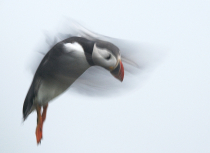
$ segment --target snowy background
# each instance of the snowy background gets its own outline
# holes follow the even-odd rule
[[[97,0],[77,0],[29,1],[25,0],[17,1],[0,0],[0,81],[1,87],[0,106],[0,153],[21,152],[21,153],[38,152],[107,153],[204,153],[210,152],[210,97],[209,93],[210,89],[210,20],[210,0],[184,0],[168,1],[164,0],[154,1],[132,0],[128,1],[124,0],[107,1]],[[43,140],[40,146],[36,145],[35,131],[36,125],[36,113],[32,113],[23,124],[22,119],[22,106],[33,76],[28,69],[28,64],[32,54],[36,51],[41,40],[44,40],[43,30],[51,31],[55,30],[60,21],[66,17],[72,18],[83,23],[98,33],[113,37],[166,46],[169,50],[166,58],[153,72],[143,85],[133,92],[110,98],[93,97],[67,92],[50,103],[45,124],[43,130]]]

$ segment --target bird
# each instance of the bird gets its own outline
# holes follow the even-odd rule
[[[36,71],[32,82],[25,99],[23,106],[23,116],[24,122],[31,112],[36,111],[37,113],[37,125],[35,133],[36,137],[37,144],[40,144],[43,137],[43,124],[46,118],[47,111],[48,105],[53,99],[61,94],[69,88],[85,71],[91,67],[96,66],[101,67],[110,72],[112,76],[122,82],[124,78],[124,68],[121,57],[120,49],[116,45],[111,42],[103,40],[97,39],[91,39],[87,37],[83,36],[72,36],[55,44],[46,54],[39,65]]]
[[[118,38],[114,38],[102,35],[89,30],[74,20],[70,19],[68,23],[63,24],[68,26],[66,27],[63,34],[58,32],[52,41],[52,36],[47,35],[46,40],[48,44],[48,49],[40,53],[44,56],[39,62],[33,63],[33,66],[39,64],[36,69],[33,69],[34,75],[31,85],[25,98],[22,111],[23,115],[23,120],[24,122],[33,111],[37,111],[37,125],[35,133],[37,144],[40,144],[43,137],[43,124],[45,120],[48,107],[48,103],[68,89],[70,88],[76,89],[81,94],[91,96],[95,95],[99,96],[103,95],[108,96],[112,94],[115,96],[119,93],[127,94],[134,89],[141,87],[142,82],[148,77],[149,72],[154,69],[165,55],[165,49],[159,46],[155,46],[151,44],[140,43]],[[46,48],[46,45],[41,47]],[[117,78],[120,81],[116,81]]]

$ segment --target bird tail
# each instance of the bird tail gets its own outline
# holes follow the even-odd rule
[[[23,118],[24,122],[33,109],[33,104],[35,96],[34,87],[33,82],[28,92],[23,105]]]

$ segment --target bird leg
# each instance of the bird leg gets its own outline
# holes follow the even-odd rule
[[[41,106],[37,106],[36,108],[37,114],[37,125],[35,135],[36,133],[37,144],[41,143],[42,135],[42,127],[43,125],[41,113]]]
[[[37,144],[41,143],[42,135],[43,124],[46,118],[46,115],[48,104],[47,105],[43,107],[43,111],[41,115],[41,106],[37,106],[36,111],[37,109],[37,123],[36,134]]]
[[[48,106],[48,103],[47,105],[43,107],[42,118],[42,124],[43,124],[46,118],[46,114]]]

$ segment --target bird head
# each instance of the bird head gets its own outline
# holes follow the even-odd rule
[[[118,47],[111,43],[110,42],[98,40],[94,45],[92,56],[92,57],[94,64],[102,67],[106,69],[116,78],[122,82],[124,77],[124,68],[121,59],[120,51]]]

